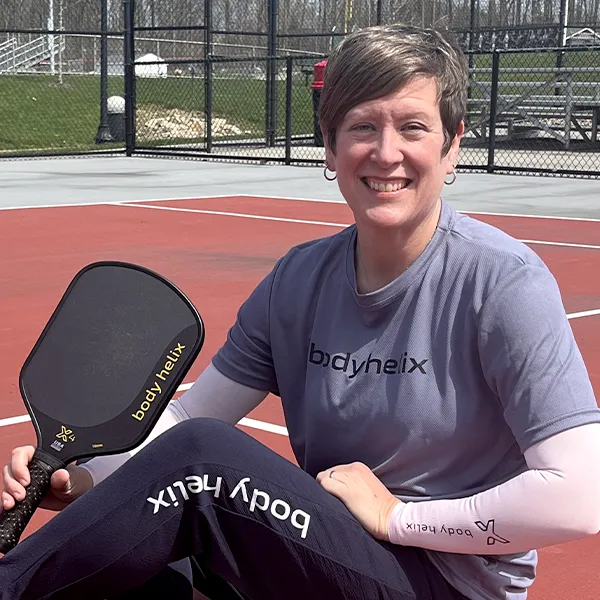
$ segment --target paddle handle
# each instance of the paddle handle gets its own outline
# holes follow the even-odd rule
[[[0,515],[0,553],[5,554],[16,546],[29,521],[49,489],[52,474],[59,468],[55,460],[45,460],[41,452],[37,450],[28,466],[30,474],[30,483],[26,488],[26,497],[21,501],[16,503],[12,509],[3,511]]]

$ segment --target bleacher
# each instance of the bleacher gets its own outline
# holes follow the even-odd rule
[[[575,140],[598,143],[598,122],[600,110],[600,81],[579,81],[577,76],[583,73],[600,76],[600,66],[584,68],[542,68],[506,68],[501,70],[501,79],[498,83],[498,89],[495,115],[491,114],[492,96],[491,69],[472,69],[471,96],[468,102],[467,132],[473,137],[483,140],[488,139],[489,129],[493,124],[496,134],[501,131],[505,140],[515,140],[527,137],[558,142],[565,149],[569,149]]]
[[[64,36],[57,36],[43,35],[27,41],[23,42],[16,37],[10,37],[0,45],[0,73],[7,72],[14,73],[27,71],[39,64],[50,59],[53,55],[56,56],[60,50],[65,48],[65,40]]]

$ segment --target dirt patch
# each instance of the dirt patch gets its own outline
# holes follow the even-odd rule
[[[201,111],[188,111],[180,109],[166,109],[162,107],[148,105],[137,109],[136,116],[136,134],[138,139],[157,140],[206,137],[206,125],[204,115]],[[238,137],[254,133],[246,128],[220,117],[213,116],[211,128],[213,137]]]

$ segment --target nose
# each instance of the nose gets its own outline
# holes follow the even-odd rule
[[[384,127],[378,134],[376,143],[371,154],[371,159],[383,168],[388,168],[403,161],[404,157],[402,146],[402,137],[398,131],[393,127]]]

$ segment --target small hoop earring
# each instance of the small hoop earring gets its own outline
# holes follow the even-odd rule
[[[454,184],[457,178],[456,172],[454,170],[451,174],[451,178],[452,177],[450,181],[444,180],[444,182],[446,185],[450,185]]]
[[[332,173],[334,173],[333,177],[328,176],[327,170],[328,172],[328,166],[325,166],[323,173],[324,177],[327,181],[333,181],[337,178],[337,174],[336,173],[332,171]]]

